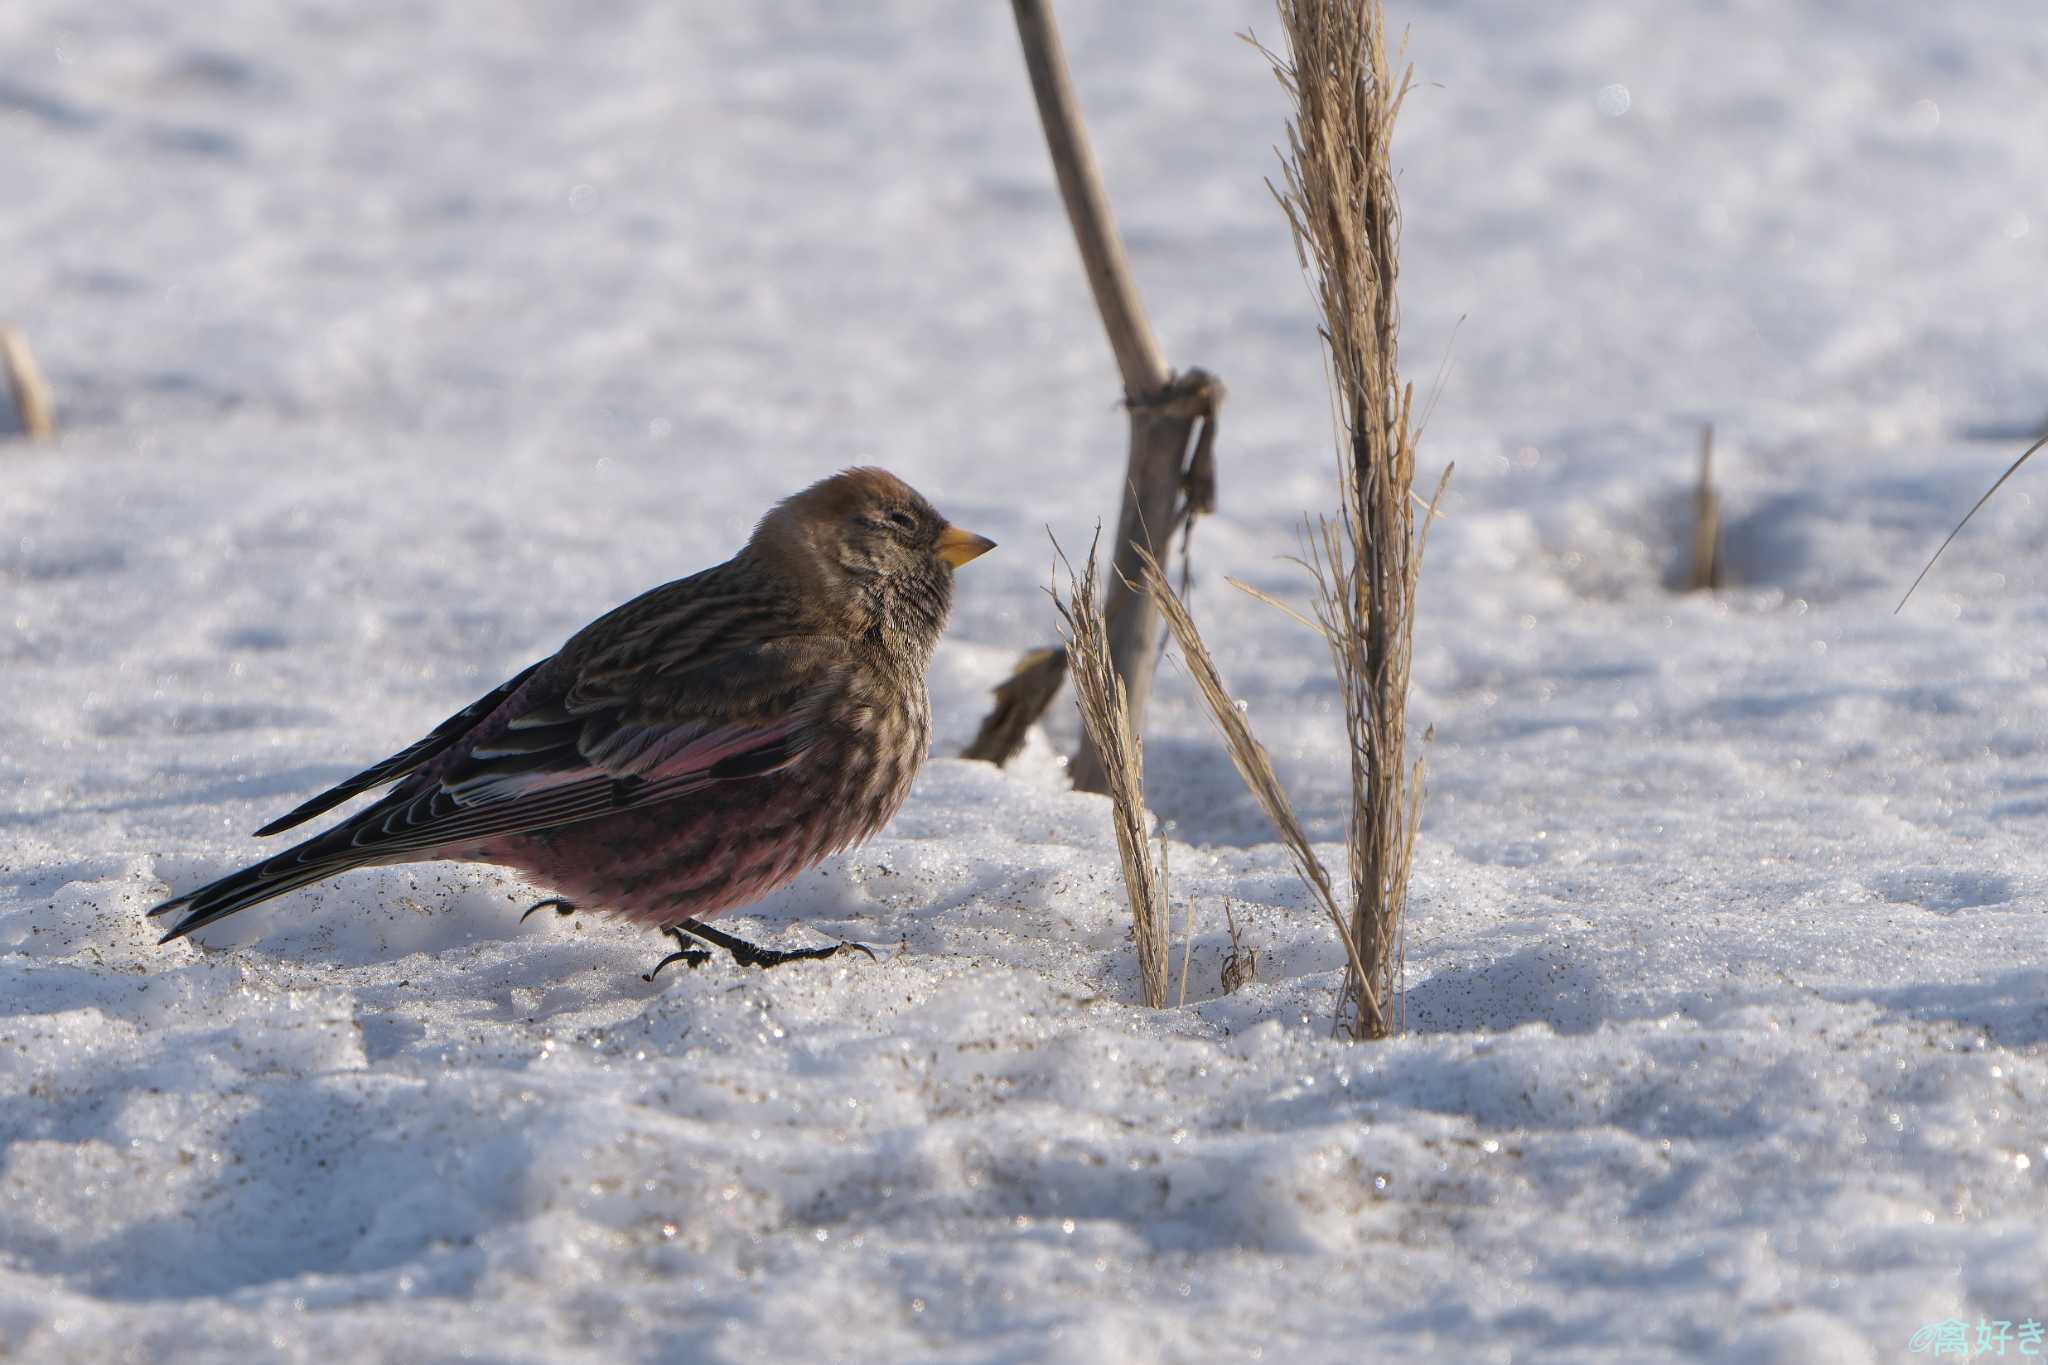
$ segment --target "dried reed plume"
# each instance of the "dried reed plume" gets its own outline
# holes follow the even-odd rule
[[[1341,424],[1339,512],[1311,529],[1305,557],[1318,589],[1315,620],[1329,648],[1345,708],[1352,795],[1347,831],[1351,910],[1342,938],[1351,967],[1340,1019],[1355,1038],[1384,1037],[1399,1025],[1389,1008],[1398,984],[1401,930],[1422,788],[1422,765],[1405,763],[1404,742],[1414,608],[1424,543],[1414,527],[1412,388],[1399,377],[1397,281],[1401,217],[1390,157],[1392,132],[1411,77],[1390,72],[1380,0],[1278,0],[1289,57],[1262,48],[1293,105],[1281,186],[1272,187],[1291,228],[1300,261],[1319,305],[1334,406]]]
[[[1080,713],[1089,739],[1101,760],[1133,923],[1144,1002],[1151,1009],[1168,1005],[1170,934],[1165,869],[1165,842],[1162,830],[1159,865],[1154,864],[1147,836],[1143,788],[1142,748],[1132,728],[1126,688],[1114,668],[1104,615],[1098,603],[1097,545],[1093,545],[1078,581],[1063,552],[1059,555],[1067,570],[1067,593],[1052,589]],[[1181,993],[1185,999],[1186,960],[1184,956]]]

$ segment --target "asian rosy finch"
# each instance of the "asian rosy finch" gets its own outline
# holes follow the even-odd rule
[[[557,909],[583,904],[665,929],[681,949],[664,960],[702,961],[685,934],[758,964],[829,955],[847,945],[787,954],[758,949],[701,923],[782,886],[825,857],[873,835],[899,808],[930,743],[925,671],[950,609],[953,569],[992,548],[992,542],[949,525],[920,494],[886,471],[864,467],[825,480],[775,506],[730,561],[636,597],[578,632],[553,656],[529,667],[406,748],[256,832],[266,836],[302,823],[361,793],[396,782],[391,792],[333,829],[148,912],[185,912],[164,937],[167,943],[244,908],[353,868],[438,859],[508,865],[561,892]]]

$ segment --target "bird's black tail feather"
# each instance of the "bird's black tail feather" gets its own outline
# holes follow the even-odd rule
[[[344,839],[337,841],[331,836],[339,831],[329,831],[261,862],[242,869],[194,891],[167,900],[147,912],[151,918],[179,911],[186,912],[158,942],[169,943],[238,911],[350,869],[378,861]]]

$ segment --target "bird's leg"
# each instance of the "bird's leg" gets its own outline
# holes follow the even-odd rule
[[[559,915],[565,917],[574,913],[577,908],[575,904],[566,898],[558,897],[550,897],[536,902],[522,914],[520,922],[523,923],[534,914],[544,909],[553,909]]]
[[[643,979],[652,982],[661,970],[672,963],[680,961],[693,968],[701,965],[711,957],[707,950],[692,946],[679,928],[669,927],[660,932],[674,939],[678,945],[678,950],[664,957]]]
[[[856,950],[872,958],[874,953],[861,943],[841,942],[827,947],[798,950],[775,950],[762,948],[691,919],[684,919],[679,925],[663,932],[678,935],[678,943],[684,933],[725,950],[741,965],[767,968],[798,960],[816,960],[829,958],[847,950]]]

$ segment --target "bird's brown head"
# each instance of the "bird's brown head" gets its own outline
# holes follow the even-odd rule
[[[797,578],[800,599],[816,627],[912,650],[921,666],[935,644],[950,609],[953,570],[993,548],[994,542],[951,525],[924,497],[890,472],[872,467],[850,469],[815,484],[777,505],[758,526],[748,548],[766,563]]]

